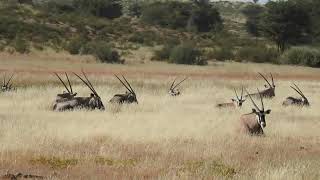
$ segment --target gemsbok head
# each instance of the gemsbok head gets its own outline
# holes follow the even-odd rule
[[[173,81],[170,87],[168,93],[170,94],[168,95],[175,96],[179,96],[181,93],[179,89],[176,88],[180,85],[181,85],[181,83],[185,81],[188,77],[184,78],[183,80],[176,84],[175,83],[177,79],[177,78]]]
[[[306,106],[306,107],[310,106],[310,104],[308,100],[304,94],[301,90],[297,85],[293,83],[295,87],[291,86],[290,87],[294,90],[301,96],[300,98],[292,97],[291,96],[287,97],[285,101],[284,101],[282,105],[285,106]]]
[[[92,93],[87,97],[74,97],[65,101],[59,102],[56,103],[53,108],[54,111],[61,111],[78,109],[82,109],[93,110],[97,109],[101,110],[105,110],[105,108],[102,101],[100,97],[94,88],[92,84],[89,80],[86,74],[82,71],[84,78],[75,73],[72,73],[75,75],[90,89]]]
[[[67,86],[60,76],[56,73],[54,73],[58,78],[62,84],[65,88],[66,91],[63,91],[63,93],[57,94],[57,96],[55,102],[65,101],[73,98],[78,94],[76,93],[74,93],[72,87],[71,83],[68,76],[66,72],[65,71],[65,75],[68,82],[69,88]]]
[[[265,98],[271,98],[275,97],[275,86],[276,88],[274,81],[274,79],[272,73],[270,73],[271,81],[272,83],[269,82],[265,76],[260,73],[258,74],[264,79],[267,84],[265,84],[265,87],[266,89],[260,92],[262,97]],[[258,98],[259,98],[260,94],[258,93],[249,94],[253,97]],[[247,94],[246,97],[248,96]]]
[[[244,90],[242,86],[242,89],[240,99],[237,93],[236,89],[234,89],[235,95],[236,95],[236,99],[234,98],[231,99],[232,102],[226,103],[217,104],[217,106],[215,107],[222,108],[231,108],[242,107],[242,105],[245,101],[247,99],[244,99],[243,94],[243,90]]]
[[[132,87],[125,77],[122,75],[124,82],[116,75],[115,76],[127,90],[125,94],[118,94],[114,95],[114,97],[109,101],[110,103],[119,104],[127,103],[128,104],[134,103],[138,104],[138,100],[137,99],[136,94]]]
[[[17,89],[13,87],[13,83],[11,82],[13,78],[14,74],[13,73],[7,81],[6,80],[6,74],[4,74],[3,81],[3,85],[1,87],[1,91],[3,92],[7,92],[16,90]]]
[[[265,116],[268,114],[270,114],[271,110],[265,110],[263,100],[263,96],[259,91],[258,89],[259,98],[260,96],[261,105],[261,109],[259,108],[252,98],[250,94],[246,91],[254,106],[251,113],[242,115],[240,118],[240,131],[247,134],[254,135],[263,135],[264,133],[263,128],[267,127],[266,126],[266,121]]]

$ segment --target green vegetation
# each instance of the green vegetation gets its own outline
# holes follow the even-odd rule
[[[320,43],[320,25],[318,21],[320,17],[319,4],[318,0],[306,0],[270,1],[265,6],[254,3],[234,2],[209,2],[201,0],[185,1],[153,1],[137,0],[133,1],[125,0],[46,0],[42,1],[27,1],[20,3],[16,1],[0,1],[0,50],[21,53],[28,53],[34,49],[40,50],[51,48],[57,51],[65,50],[73,54],[87,54],[95,56],[98,62],[115,63],[124,63],[123,57],[143,46],[155,47],[154,60],[166,61],[170,63],[187,64],[196,64],[205,65],[207,60],[214,60],[223,61],[228,60],[279,63],[289,63],[289,61],[278,58],[283,53],[292,46],[307,46],[317,48]],[[191,45],[184,42],[195,42]],[[297,63],[303,65],[308,65],[308,63]]]
[[[293,47],[284,52],[284,53],[280,58],[280,62],[284,64],[302,65],[314,67],[320,67],[320,50],[315,48],[307,47]]]

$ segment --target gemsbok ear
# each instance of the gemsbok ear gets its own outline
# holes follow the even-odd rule
[[[265,114],[270,114],[271,112],[270,108],[269,110],[265,111]]]
[[[255,113],[257,112],[256,109],[252,109],[252,112]]]
[[[234,102],[237,101],[235,99],[231,99],[233,103]]]

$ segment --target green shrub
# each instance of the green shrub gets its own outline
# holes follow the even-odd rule
[[[17,36],[14,41],[13,41],[11,45],[12,45],[12,46],[17,52],[22,53],[29,53],[30,51],[30,46],[28,42],[20,37],[21,36]]]
[[[284,52],[280,58],[280,62],[283,64],[303,65],[307,66],[316,67],[320,67],[320,50],[315,48],[307,47],[294,47]]]
[[[142,13],[142,20],[147,23],[154,25],[159,25],[163,27],[173,28],[174,29],[185,28],[187,25],[191,13],[190,8],[191,10],[191,4],[189,3],[180,2],[176,1],[171,1],[173,2],[155,2],[147,5],[143,8]]]
[[[73,39],[68,43],[68,44],[66,48],[67,51],[71,54],[78,54],[82,53],[81,51],[83,47],[86,42],[86,39],[82,37],[78,37]]]
[[[133,35],[129,37],[129,41],[132,42],[136,43],[143,44],[150,46],[152,46],[157,39],[157,36],[155,32],[151,31],[140,31],[142,32],[137,32],[133,34]]]
[[[277,50],[273,48],[262,47],[258,46],[256,47],[246,46],[248,47],[243,47],[238,50],[236,54],[236,57],[237,61],[246,61],[260,63],[268,62],[273,63],[277,63],[277,59],[279,55],[278,51]]]
[[[186,43],[188,44],[182,44],[177,46],[173,48],[170,54],[169,61],[171,63],[181,64],[200,65],[206,65],[207,63],[207,61],[203,59],[201,55],[202,55],[201,51],[194,47],[191,43]]]
[[[104,17],[112,19],[120,17],[122,14],[122,8],[120,0],[74,0],[73,2],[73,6],[82,13],[85,12],[86,12],[95,16],[102,17]]]
[[[169,60],[171,52],[174,46],[175,45],[171,45],[167,44],[163,46],[164,47],[159,50],[156,50],[154,53],[153,61],[154,60],[162,61],[166,60]]]
[[[231,47],[222,47],[218,49],[217,49],[210,53],[210,58],[217,59],[215,60],[221,61],[230,60],[234,59],[234,55]]]
[[[112,49],[109,44],[102,41],[97,41],[99,42],[91,42],[86,45],[83,49],[83,53],[86,54],[92,54],[98,60],[104,63],[124,63],[124,60],[121,59],[120,55],[117,51]]]

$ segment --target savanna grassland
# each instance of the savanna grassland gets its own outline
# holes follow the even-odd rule
[[[211,63],[207,66],[193,66],[166,64],[161,62],[135,63],[121,65],[99,64],[83,56],[47,55],[42,56],[30,55],[13,55],[1,54],[0,70],[7,73],[16,72],[14,80],[17,92],[0,93],[0,174],[21,172],[25,174],[34,174],[41,175],[49,179],[256,179],[320,179],[320,126],[319,101],[320,78],[318,69],[302,67],[267,65],[269,64]],[[239,134],[237,130],[240,115],[251,112],[252,104],[248,99],[241,109],[220,110],[215,107],[216,103],[227,102],[234,97],[233,88],[244,86],[252,93],[257,87],[263,89],[264,81],[258,77],[257,72],[267,73],[271,72],[275,75],[276,97],[271,100],[265,99],[265,106],[273,111],[266,118],[267,126],[265,130],[266,137],[255,137]],[[80,110],[68,112],[52,112],[51,107],[56,94],[63,92],[63,87],[51,72],[79,72],[82,68],[88,73],[90,78],[106,107],[106,111],[90,111]],[[139,105],[113,106],[107,103],[113,94],[125,92],[124,88],[112,74],[124,74],[131,83],[137,94]],[[281,107],[282,101],[288,96],[297,94],[288,86],[293,82],[297,83],[311,102],[311,108]],[[173,98],[168,96],[167,91],[171,81],[176,77],[186,77],[190,78],[181,86],[182,96]],[[80,81],[70,74],[74,90],[81,96],[86,96],[91,92]]]

